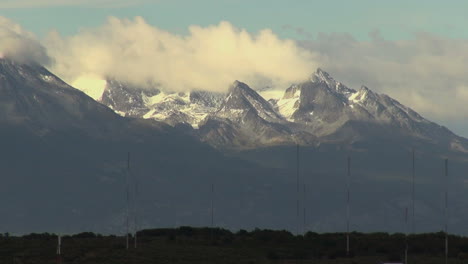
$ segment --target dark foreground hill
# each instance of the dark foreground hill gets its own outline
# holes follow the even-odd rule
[[[350,233],[351,248],[348,257],[345,251],[345,234],[339,233],[318,234],[309,232],[302,236],[295,236],[286,231],[261,230],[259,229],[249,232],[242,230],[235,233],[221,229],[182,227],[175,229],[160,229],[144,230],[138,233],[138,247],[126,250],[124,236],[104,236],[91,233],[82,233],[75,235],[62,237],[62,263],[98,264],[117,263],[126,264],[181,263],[234,263],[238,264],[257,263],[316,263],[329,264],[348,263],[375,264],[387,262],[403,262],[405,243],[408,242],[408,263],[423,264],[442,263],[444,259],[444,233],[437,233],[413,235],[407,237],[403,234],[373,233]],[[0,237],[0,263],[30,263],[38,264],[55,263],[57,257],[56,252],[57,236],[53,234],[32,234],[19,237],[11,237],[4,235]],[[449,236],[450,246],[448,263],[467,263],[468,237]]]
[[[198,217],[199,224],[203,224],[202,218],[208,205],[206,193],[208,186],[222,175],[227,177],[222,184],[240,186],[247,177],[251,179],[258,175],[270,175],[267,170],[234,158],[226,158],[217,151],[175,128],[153,121],[123,118],[78,90],[70,86],[40,65],[34,64],[22,64],[6,59],[0,59],[0,212],[0,232],[22,233],[39,232],[75,232],[89,230],[107,233],[121,231],[124,226],[126,205],[126,181],[130,182],[132,204],[138,196],[139,210],[142,214],[140,225],[167,225],[173,217],[172,208],[168,201],[186,206],[180,212],[188,215],[193,224]],[[127,152],[132,152],[130,176],[127,169]],[[194,212],[202,214],[193,217]]]

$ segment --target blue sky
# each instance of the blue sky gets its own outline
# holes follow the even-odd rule
[[[73,1],[63,0],[0,0],[0,14],[13,20],[39,35],[43,35],[51,29],[56,29],[63,34],[74,34],[82,27],[94,27],[103,23],[109,15],[125,18],[142,16],[151,24],[175,33],[185,33],[188,26],[194,24],[206,26],[226,19],[238,27],[245,28],[252,33],[264,28],[270,28],[282,37],[305,39],[306,35],[297,34],[296,27],[314,35],[320,32],[346,32],[361,40],[367,40],[369,32],[379,29],[385,39],[407,39],[415,32],[423,31],[453,38],[468,38],[468,31],[463,29],[468,23],[468,17],[465,12],[468,8],[468,1],[454,0],[445,2],[433,0],[419,1],[397,0],[390,1],[368,0],[339,1],[335,0],[322,1],[308,0],[285,1],[271,0],[162,0],[144,1],[134,4],[130,1],[109,1],[103,0],[89,1],[77,0]]]

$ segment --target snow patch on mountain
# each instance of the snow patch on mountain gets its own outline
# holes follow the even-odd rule
[[[143,88],[134,86],[131,84],[122,82],[109,78],[101,98],[97,100],[106,105],[122,116],[126,116],[157,120],[168,124],[174,126],[181,123],[188,124],[197,129],[201,121],[208,115],[216,111],[224,99],[224,95],[216,93],[200,91],[182,92],[168,92],[163,90],[156,86]]]
[[[144,101],[147,106],[152,106],[163,103],[169,103],[186,104],[190,103],[189,93],[166,93],[162,91],[158,94],[153,96],[148,96],[144,95],[143,98]]]
[[[296,85],[293,85],[285,91],[284,95],[277,103],[278,110],[282,116],[288,120],[289,121],[294,122],[294,118],[292,118],[292,117],[294,113],[299,107],[299,106],[301,91]]]
[[[77,79],[71,83],[72,86],[79,89],[92,98],[97,101],[100,102],[108,84],[106,80],[93,75],[87,75],[81,77]]]
[[[220,102],[211,102],[213,101],[206,102],[200,99],[203,95],[209,97],[214,95],[208,92],[189,92],[185,93],[181,92],[177,93],[172,93],[160,92],[159,94],[149,97],[144,95],[143,99],[148,109],[150,109],[147,113],[143,115],[143,118],[156,120],[166,122],[172,125],[179,123],[186,123],[192,126],[193,128],[198,129],[199,124],[207,115],[216,111]]]
[[[353,103],[359,103],[363,101],[364,99],[365,101],[366,94],[363,95],[361,92],[361,91],[354,93],[349,97],[349,101]],[[352,106],[351,104],[350,106]]]
[[[45,75],[41,74],[40,76],[42,80],[43,79],[45,82],[49,82],[53,81],[53,77],[50,75]]]

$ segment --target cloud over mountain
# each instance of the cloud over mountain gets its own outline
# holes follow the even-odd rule
[[[21,26],[6,18],[0,16],[0,57],[8,57],[19,62],[34,62],[42,64],[48,64],[50,60],[45,49],[39,42],[32,33],[25,30]]]
[[[85,29],[73,37],[64,37],[56,33],[51,33],[45,43],[51,55],[56,62],[52,70],[71,83],[84,78],[100,78],[115,77],[121,80],[144,86],[150,83],[157,83],[170,90],[182,90],[201,89],[213,91],[226,90],[232,81],[238,79],[250,83],[253,87],[274,86],[284,88],[292,82],[303,80],[310,74],[311,70],[319,65],[315,62],[313,53],[298,47],[294,41],[281,39],[270,30],[263,30],[254,35],[245,30],[236,28],[228,22],[222,22],[208,27],[190,26],[188,35],[183,36],[171,33],[150,25],[140,16],[132,20],[110,17],[104,26],[93,29]]]

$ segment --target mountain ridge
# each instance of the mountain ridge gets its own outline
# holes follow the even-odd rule
[[[364,85],[357,91],[337,81],[328,73],[319,68],[306,81],[294,84],[285,89],[282,96],[268,101],[257,92],[244,83],[236,81],[230,86],[227,93],[198,92],[176,93],[166,93],[157,88],[152,95],[145,95],[145,91],[140,88],[136,99],[131,100],[136,103],[124,102],[119,109],[128,109],[124,111],[119,110],[120,115],[159,120],[173,126],[180,124],[189,124],[194,130],[193,134],[198,136],[204,141],[218,148],[242,149],[273,145],[296,144],[315,145],[321,142],[335,141],[349,144],[357,140],[364,140],[368,133],[363,128],[355,127],[352,134],[343,138],[341,130],[349,131],[349,126],[353,127],[360,123],[371,123],[407,136],[426,140],[435,144],[444,144],[447,148],[457,151],[468,152],[468,140],[455,134],[446,128],[424,118],[409,107],[403,105],[386,94],[378,94]],[[207,93],[205,100],[194,100],[193,93]],[[101,103],[115,109],[115,104],[102,100]],[[121,84],[119,89],[130,90],[135,89]],[[238,142],[234,142],[234,135],[245,138]],[[257,122],[244,122],[257,118]],[[112,90],[113,86],[109,84],[107,90]],[[272,140],[266,140],[265,137],[272,137]],[[227,135],[222,140],[223,133]],[[250,130],[246,124],[250,124]]]

